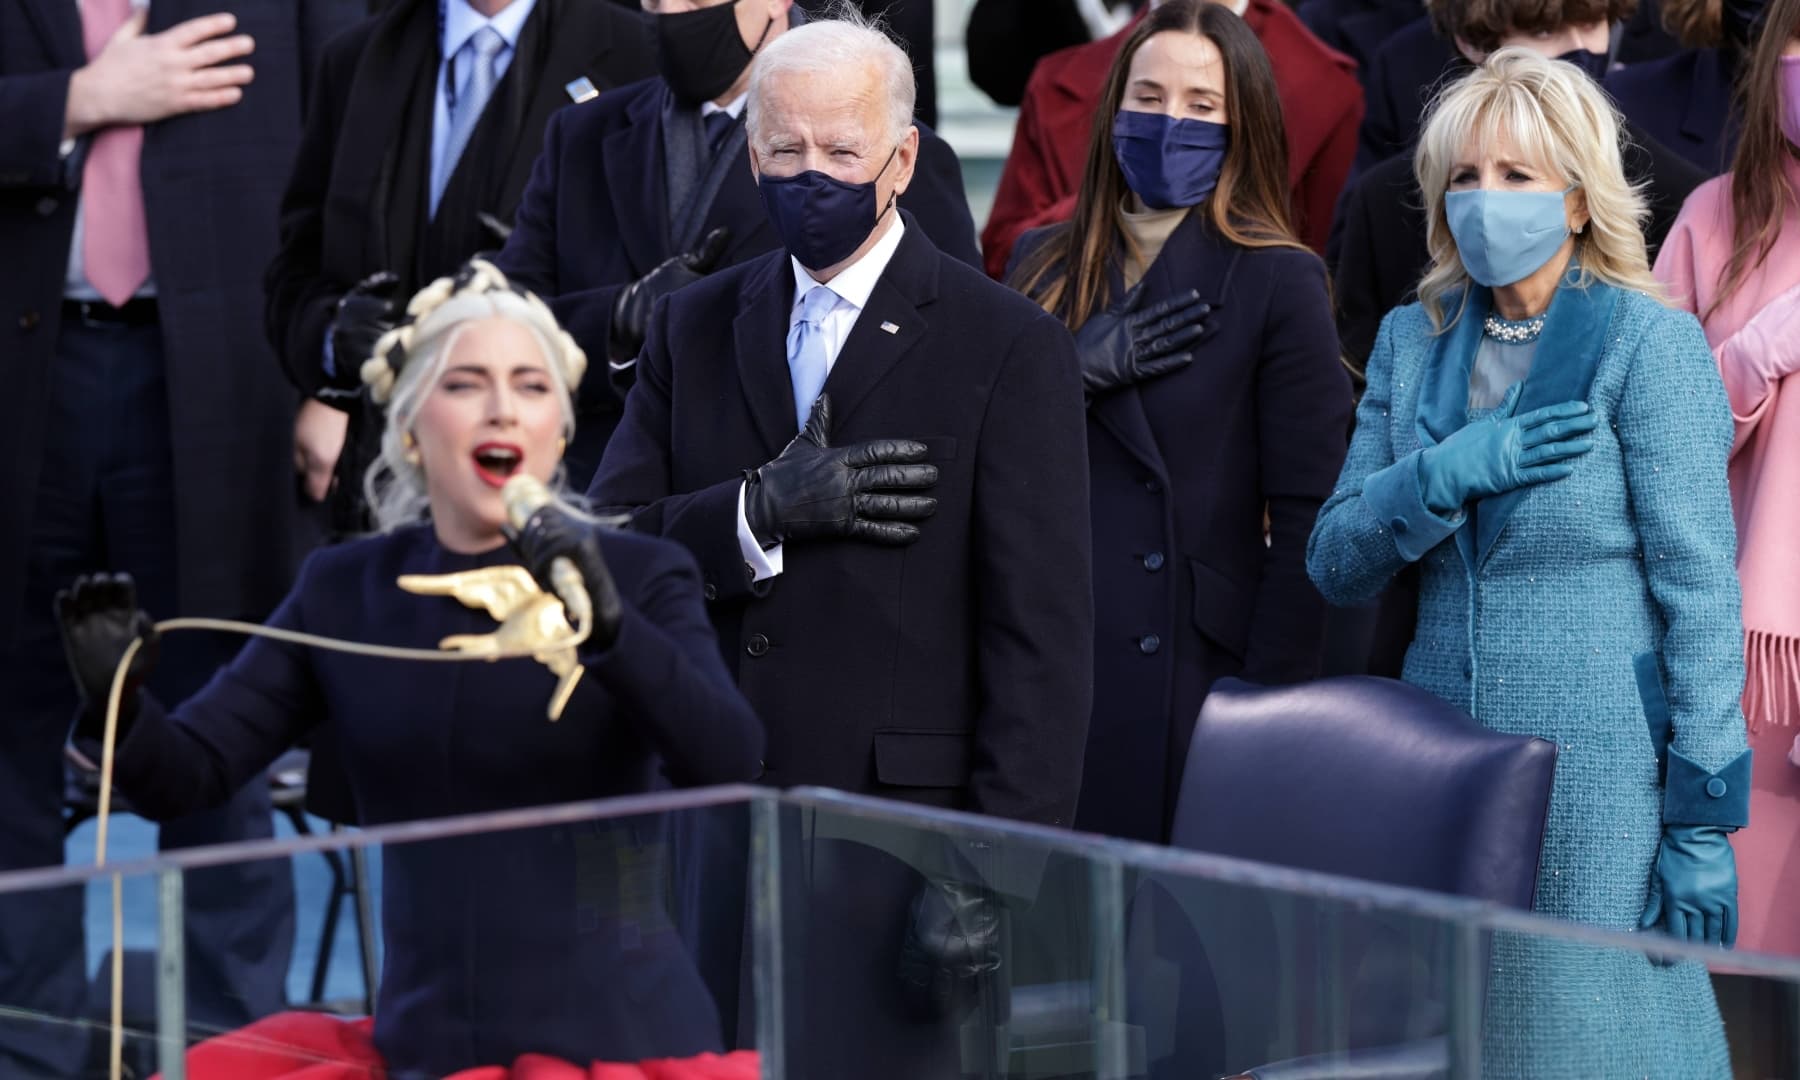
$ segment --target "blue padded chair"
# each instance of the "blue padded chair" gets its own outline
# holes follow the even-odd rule
[[[1556,757],[1554,742],[1493,732],[1433,694],[1400,682],[1367,676],[1349,676],[1272,689],[1224,678],[1209,691],[1188,750],[1173,823],[1173,846],[1285,866],[1464,896],[1529,910],[1533,898]],[[1446,935],[1415,920],[1382,920],[1323,904],[1282,905],[1243,890],[1185,888],[1181,882],[1152,881],[1135,898],[1131,953],[1145,959],[1134,995],[1146,1019],[1160,1011],[1176,1045],[1152,1046],[1152,1075],[1190,1076],[1247,1073],[1262,1080],[1365,1076],[1413,1078],[1448,1074],[1442,987],[1448,984]],[[1296,999],[1327,987],[1308,1012],[1337,1010],[1336,1028],[1313,1042],[1276,1020]],[[1269,1051],[1292,1055],[1329,1047],[1334,1052],[1267,1065]]]

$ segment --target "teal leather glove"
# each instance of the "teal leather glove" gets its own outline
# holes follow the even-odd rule
[[[1585,437],[1598,423],[1585,401],[1568,401],[1509,418],[1494,417],[1465,425],[1438,445],[1421,451],[1418,477],[1425,506],[1442,516],[1454,515],[1471,501],[1529,485],[1562,479],[1574,471],[1568,461],[1589,451],[1593,443]]]
[[[1640,929],[1649,930],[1661,925],[1676,940],[1729,947],[1735,944],[1737,925],[1737,876],[1727,828],[1705,825],[1665,825],[1658,855],[1653,871],[1648,903],[1640,921]]]

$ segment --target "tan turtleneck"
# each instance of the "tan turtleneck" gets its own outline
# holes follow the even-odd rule
[[[1191,208],[1178,208],[1167,210],[1157,210],[1144,207],[1135,195],[1128,195],[1122,208],[1124,230],[1133,242],[1141,258],[1141,262],[1129,260],[1124,268],[1124,284],[1126,289],[1134,288],[1160,254],[1167,241],[1185,218]]]

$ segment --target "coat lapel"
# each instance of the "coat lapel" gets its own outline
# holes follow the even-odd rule
[[[1185,289],[1196,289],[1204,301],[1228,313],[1230,282],[1243,250],[1223,241],[1212,232],[1203,213],[1189,213],[1144,275],[1143,305],[1153,305]],[[1098,397],[1090,407],[1091,418],[1123,445],[1125,449],[1167,484],[1166,468],[1143,404],[1141,387],[1131,386]],[[1117,297],[1124,293],[1123,280],[1116,263],[1110,273],[1110,295]],[[1194,363],[1205,363],[1203,350]]]
[[[29,19],[35,24],[53,62],[60,68],[79,68],[86,60],[79,9],[75,0],[24,0],[24,9]]]
[[[661,143],[661,113],[667,93],[659,82],[657,92],[641,94],[631,103],[628,125],[604,138],[601,154],[621,240],[633,266],[645,273],[666,258],[663,238],[667,236],[669,215],[663,181],[663,153]]]
[[[540,32],[550,36],[546,55],[518,122],[496,210],[503,220],[511,221],[538,154],[550,114],[570,102],[566,85],[585,74],[599,88],[609,85],[601,76],[605,58],[617,45],[608,32],[608,28],[587,16],[588,5],[564,0],[539,0],[540,6],[548,2],[553,4],[543,15]]]
[[[783,254],[776,254],[744,285],[744,301],[734,322],[734,342],[742,391],[768,456],[773,458],[795,437],[799,426],[793,401],[792,382],[786,358],[786,335],[793,302],[794,282],[790,260]]]
[[[1617,289],[1597,282],[1581,287],[1571,284],[1567,277],[1552,299],[1530,372],[1524,382],[1514,413],[1518,416],[1550,405],[1587,398],[1605,343],[1605,334],[1617,302]],[[1510,516],[1531,489],[1519,488],[1480,501],[1476,522],[1476,568],[1486,561]]]
[[[1415,432],[1422,448],[1436,446],[1465,425],[1468,417],[1468,390],[1471,366],[1482,335],[1482,327],[1490,306],[1486,289],[1472,289],[1463,297],[1447,297],[1452,308],[1460,306],[1461,310],[1456,322],[1434,339],[1432,351],[1423,374],[1415,419]],[[1472,572],[1477,564],[1477,553],[1472,529],[1466,525],[1455,532],[1455,542],[1466,567]]]
[[[851,419],[857,407],[923,335],[928,325],[921,311],[935,300],[937,289],[937,253],[914,218],[908,215],[902,240],[854,324],[822,389],[831,397],[834,426],[842,427]]]

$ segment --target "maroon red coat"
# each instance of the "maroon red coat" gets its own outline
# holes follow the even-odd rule
[[[982,239],[984,263],[991,276],[1002,276],[1018,236],[1033,228],[1069,219],[1084,170],[1095,115],[1110,67],[1135,23],[1111,37],[1054,52],[1038,62],[1024,93],[1013,144]],[[1334,206],[1354,158],[1364,105],[1354,61],[1321,43],[1284,4],[1270,0],[1250,0],[1243,17],[1270,57],[1286,126],[1292,199],[1299,236],[1316,251],[1323,254]]]

